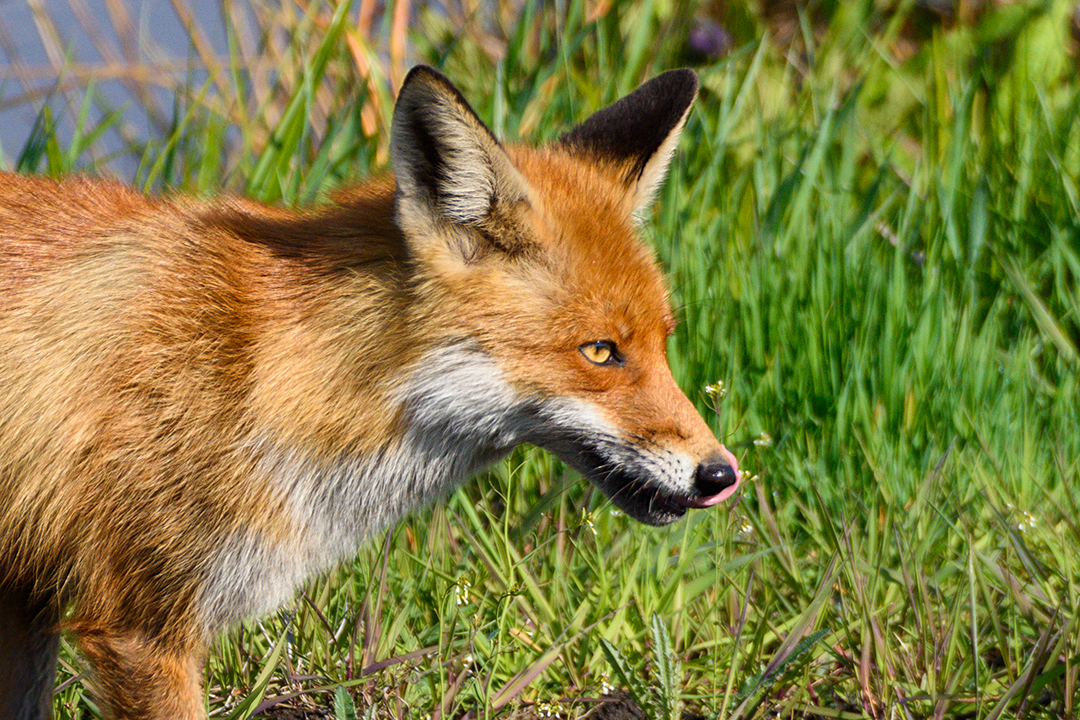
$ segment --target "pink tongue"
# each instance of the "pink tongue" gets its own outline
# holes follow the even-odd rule
[[[736,457],[725,446],[721,445],[721,450],[726,460],[728,461],[736,475],[738,477],[739,473],[738,468],[738,463]]]
[[[721,450],[725,458],[730,465],[736,476],[736,482],[718,494],[713,496],[702,498],[698,498],[694,505],[703,508],[712,506],[720,503],[731,497],[736,491],[740,485],[738,465],[736,457],[725,447],[721,444]]]

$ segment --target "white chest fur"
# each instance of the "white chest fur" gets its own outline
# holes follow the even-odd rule
[[[503,455],[523,440],[529,420],[528,404],[516,395],[494,363],[480,351],[454,345],[434,352],[422,360],[392,396],[393,407],[378,409],[358,408],[358,412],[403,412],[404,432],[394,443],[366,456],[343,455],[330,462],[316,461],[302,451],[261,440],[253,450],[258,456],[258,473],[269,479],[271,495],[279,498],[294,529],[284,542],[271,540],[255,530],[236,531],[212,561],[199,603],[205,629],[210,634],[244,617],[265,612],[288,600],[302,580],[352,555],[361,541],[397,520],[411,510],[445,497],[466,478]]]

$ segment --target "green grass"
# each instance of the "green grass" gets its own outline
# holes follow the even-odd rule
[[[366,544],[355,562],[317,580],[278,614],[245,624],[218,643],[205,676],[211,715],[239,718],[270,702],[347,717],[582,717],[608,686],[624,686],[652,718],[680,718],[682,709],[717,718],[1076,718],[1080,666],[1080,191],[1080,90],[1066,45],[1068,3],[1019,2],[950,29],[938,27],[907,57],[892,52],[905,17],[870,2],[844,3],[803,22],[792,49],[758,41],[766,26],[748,11],[729,17],[738,48],[726,58],[698,67],[704,88],[647,234],[667,265],[681,320],[670,354],[676,376],[753,478],[737,501],[660,530],[635,525],[551,458],[525,449],[455,495]],[[139,186],[210,192],[224,187],[273,202],[306,202],[385,163],[392,66],[382,55],[390,32],[355,35],[353,13],[315,6],[301,18],[277,74],[256,93],[237,49],[222,69],[232,84],[195,86],[177,95],[171,134],[137,149]],[[506,3],[455,35],[447,16],[419,9],[408,34],[411,57],[441,66],[501,136],[545,141],[654,73],[680,64],[693,9],[679,2],[619,2],[589,21],[594,4]],[[7,164],[32,172],[98,171],[91,150],[116,117],[60,141],[45,109],[32,142]],[[77,653],[65,651],[56,706],[59,718],[96,716]],[[359,81],[347,38],[371,61],[372,86]]]

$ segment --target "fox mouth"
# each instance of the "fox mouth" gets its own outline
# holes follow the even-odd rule
[[[564,458],[596,486],[621,510],[636,520],[648,525],[661,526],[674,522],[684,516],[687,509],[712,507],[731,497],[739,486],[737,469],[734,481],[724,486],[712,486],[702,493],[696,485],[693,493],[685,493],[661,486],[656,480],[626,469],[619,464],[613,463],[597,450],[589,446],[580,446],[573,457]]]

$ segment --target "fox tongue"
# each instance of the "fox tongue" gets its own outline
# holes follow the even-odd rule
[[[738,463],[736,457],[723,445],[721,445],[721,451],[725,458],[729,463],[737,478],[739,477]]]
[[[736,481],[716,495],[696,498],[690,503],[690,507],[701,508],[711,507],[724,501],[731,497],[736,491],[740,484],[740,476],[737,459],[725,446],[721,445],[721,451],[725,459],[731,467],[736,477]]]

